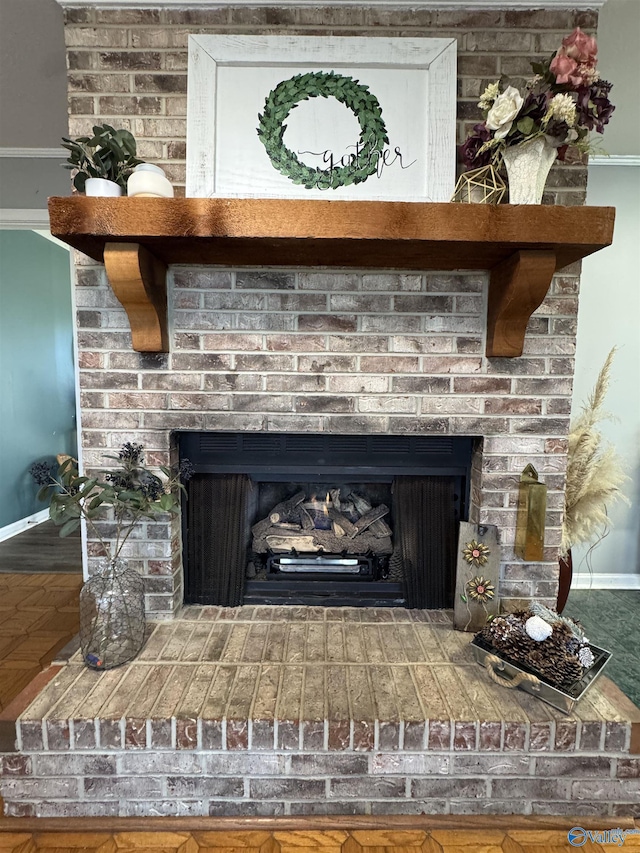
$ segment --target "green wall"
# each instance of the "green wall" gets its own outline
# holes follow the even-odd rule
[[[76,455],[76,431],[73,332],[69,252],[32,231],[0,230],[0,469],[2,476],[0,495],[0,528],[47,508],[35,498],[37,490],[28,473],[31,464],[44,458],[53,459],[58,452]]]

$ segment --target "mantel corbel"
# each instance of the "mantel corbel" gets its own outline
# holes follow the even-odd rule
[[[106,242],[104,248],[104,261],[107,277],[116,296],[126,311],[130,324],[134,350],[141,352],[169,352],[167,313],[166,265],[141,244],[135,243]]]
[[[531,315],[542,303],[549,289],[556,267],[556,255],[555,251],[530,250],[520,250],[491,269],[488,300],[486,351],[487,357],[517,357],[522,355],[526,330]]]

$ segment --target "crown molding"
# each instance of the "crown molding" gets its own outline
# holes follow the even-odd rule
[[[278,0],[278,7],[360,6],[449,11],[473,11],[482,10],[528,11],[532,9],[578,9],[583,10],[601,8],[607,0],[586,0],[582,3],[570,0],[490,0],[412,0],[344,0],[334,0],[334,2],[320,3],[315,0]],[[55,0],[64,8],[131,9],[183,9],[216,8],[228,6],[245,7],[275,6],[273,0],[193,0],[156,0],[152,3],[147,0],[94,0],[90,3],[86,0]]]
[[[590,166],[632,166],[636,167],[640,166],[640,155],[601,155],[597,156],[590,156],[588,164]]]
[[[18,209],[0,208],[0,229],[5,230],[44,230],[49,231],[49,217],[47,209]]]
[[[66,155],[64,149],[60,148],[43,148],[9,147],[0,147],[0,158],[29,159],[58,159]]]

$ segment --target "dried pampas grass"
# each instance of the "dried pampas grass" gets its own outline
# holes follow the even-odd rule
[[[611,417],[603,408],[604,401],[610,382],[610,371],[616,349],[615,346],[610,352],[599,374],[593,392],[570,428],[567,466],[565,500],[565,513],[562,531],[561,552],[564,556],[574,546],[598,541],[607,531],[610,521],[607,511],[607,505],[620,498],[627,500],[620,491],[620,485],[629,478],[623,473],[621,461],[613,446],[604,443],[596,424]]]

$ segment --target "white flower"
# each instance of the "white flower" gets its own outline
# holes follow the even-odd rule
[[[554,118],[560,121],[564,121],[569,127],[574,127],[576,119],[576,109],[575,104],[570,94],[556,94],[549,103],[547,114],[550,118]],[[547,116],[545,116],[545,120],[548,121]]]
[[[495,82],[488,85],[479,100],[478,107],[483,111],[488,111],[492,106],[499,95],[499,82]]]
[[[578,72],[582,78],[585,84],[590,85],[599,80],[600,76],[596,67],[588,64],[580,64],[578,67]]]
[[[518,114],[523,104],[523,98],[515,87],[509,86],[504,92],[497,97],[487,116],[486,125],[488,129],[495,131],[494,137],[500,139],[505,137],[510,130],[514,120]]]
[[[583,667],[588,668],[592,666],[595,659],[593,654],[591,650],[587,645],[584,645],[579,648],[578,657],[580,662]]]
[[[552,627],[544,620],[538,616],[530,616],[525,623],[525,630],[529,637],[538,642],[541,642],[548,638],[552,633]]]

